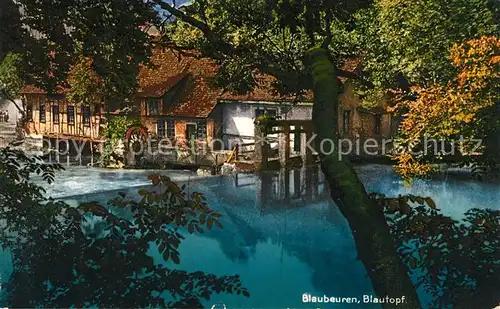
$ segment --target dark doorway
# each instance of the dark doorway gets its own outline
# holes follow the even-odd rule
[[[186,139],[189,141],[196,140],[197,136],[197,125],[194,123],[190,123],[186,124]]]

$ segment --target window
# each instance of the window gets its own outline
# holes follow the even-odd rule
[[[204,121],[198,121],[197,124],[197,138],[200,139],[205,139],[207,136],[207,132],[206,121],[202,120]]]
[[[159,119],[157,123],[157,135],[162,138],[164,137],[171,138],[175,137],[175,121],[171,119]]]
[[[295,131],[294,135],[294,139],[293,148],[294,152],[300,152],[301,148],[301,132],[302,131],[298,130],[302,128],[299,126],[295,126],[296,133]]]
[[[186,124],[186,140],[191,141],[196,139],[197,135],[197,127],[195,123],[190,123]]]
[[[159,111],[159,100],[157,99],[148,99],[147,102],[147,115],[158,115]]]
[[[98,115],[101,114],[102,105],[100,104],[95,104],[94,109],[94,115]]]
[[[69,105],[67,108],[67,121],[69,125],[74,125],[75,123],[75,107],[73,105]]]
[[[58,124],[59,122],[59,106],[57,105],[53,105],[52,108],[52,121],[54,124]]]
[[[175,121],[171,119],[170,119],[166,121],[166,130],[167,136],[168,138],[172,138],[175,137]]]
[[[40,123],[45,123],[46,121],[46,106],[44,102],[39,104],[39,119]]]
[[[172,106],[173,99],[173,95],[175,92],[174,90],[170,90],[165,94],[163,98],[162,111],[163,113],[167,113],[169,107]]]
[[[89,106],[85,106],[83,107],[82,108],[82,121],[84,126],[90,126],[90,119],[91,117],[90,108]]]
[[[350,111],[347,110],[343,112],[343,132],[344,134],[349,133],[350,123]]]
[[[380,135],[381,133],[381,124],[382,120],[381,117],[383,116],[379,115],[376,115],[375,118],[375,133],[376,135]]]
[[[27,119],[28,121],[32,121],[33,119],[33,106],[30,104],[27,105],[27,109],[26,113]]]
[[[158,137],[160,138],[164,138],[166,133],[165,126],[165,120],[161,119],[160,118],[157,122],[157,128],[156,132]]]
[[[257,118],[265,114],[266,114],[272,117],[276,117],[277,115],[277,110],[275,109],[261,108],[257,108],[255,112],[255,118]]]

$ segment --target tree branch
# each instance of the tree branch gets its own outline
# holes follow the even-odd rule
[[[327,10],[324,20],[325,24],[325,38],[322,44],[322,46],[324,49],[328,49],[328,47],[332,40],[332,36],[331,27],[333,16],[332,17],[332,12],[331,10]]]
[[[226,55],[236,54],[236,48],[228,42],[224,42],[221,37],[208,26],[208,24],[191,16],[169,4],[160,0],[152,0],[163,9],[167,11],[174,16],[194,27],[200,30],[211,43],[218,47],[219,51]],[[374,85],[357,74],[353,72],[349,72],[341,70],[338,70],[338,76],[342,77],[351,78],[359,81],[364,85],[370,88],[374,88]],[[178,46],[174,47],[175,45],[168,44],[167,46],[174,49],[180,50],[183,48]],[[331,16],[327,16],[325,20],[327,24],[331,24]],[[216,55],[211,55],[213,59],[224,60],[223,57],[216,57]],[[269,73],[271,70],[262,73]],[[330,33],[329,28],[326,33]],[[331,36],[329,39],[326,40],[331,40]],[[277,77],[275,74],[270,74],[273,75]],[[314,42],[314,36],[312,38]],[[293,37],[291,41],[292,43]]]
[[[25,111],[21,108],[19,106],[15,100],[7,94],[5,90],[1,90],[0,93],[0,97],[2,97],[13,103],[14,105],[18,110],[21,114],[23,116],[25,115]]]
[[[370,89],[372,89],[375,87],[373,83],[365,79],[361,76],[357,74],[354,72],[337,69],[337,73],[339,77],[341,77],[350,78],[358,81],[362,84]]]
[[[200,30],[208,40],[219,48],[219,50],[226,54],[228,54],[234,51],[234,47],[230,44],[224,41],[205,23],[193,17],[186,14],[182,11],[161,0],[152,0],[159,6],[181,20]]]

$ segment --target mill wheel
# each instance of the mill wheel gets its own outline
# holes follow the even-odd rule
[[[135,161],[141,158],[144,154],[147,149],[147,145],[148,137],[147,131],[142,127],[137,126],[129,128],[127,132],[125,138],[125,151],[133,156],[127,156],[129,160],[133,158],[134,162]],[[131,163],[133,162],[128,162]]]

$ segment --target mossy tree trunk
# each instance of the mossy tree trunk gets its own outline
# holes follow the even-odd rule
[[[363,185],[357,176],[352,166],[338,155],[338,105],[337,98],[339,90],[339,86],[336,73],[327,51],[321,48],[313,48],[306,53],[306,64],[310,71],[313,83],[314,102],[312,119],[315,133],[317,134],[315,142],[321,161],[322,170],[329,185],[332,198],[349,224],[355,241],[359,259],[364,265],[372,282],[375,291],[379,297],[405,297],[405,304],[397,306],[393,304],[384,304],[384,308],[421,308],[415,288],[409,276],[407,267],[402,261],[397,254],[395,243],[382,212],[369,197]],[[326,154],[321,151],[321,143],[326,140],[332,141],[335,148],[331,154]],[[332,142],[323,142],[323,149]]]

